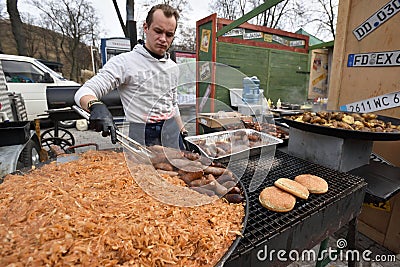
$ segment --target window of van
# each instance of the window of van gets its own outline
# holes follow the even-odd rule
[[[3,71],[5,75],[7,83],[38,83],[43,82],[44,76],[44,72],[38,68],[34,65],[28,62],[17,61],[7,60],[2,60]]]

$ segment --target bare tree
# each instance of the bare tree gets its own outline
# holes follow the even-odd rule
[[[61,34],[58,32],[55,26],[52,22],[48,17],[44,17],[38,21],[38,25],[43,28],[51,31],[51,34],[45,35],[47,36],[42,36],[42,42],[47,44],[49,45],[45,46],[50,48],[50,51],[45,51],[46,58],[50,58],[46,55],[50,52],[55,54],[56,60],[57,62],[61,62],[62,55],[61,57],[62,51],[60,45],[60,41],[62,38]]]
[[[173,50],[192,51],[195,51],[196,45],[195,38],[195,28],[191,27],[185,27],[181,30],[180,35],[180,42],[174,42],[171,47],[170,49]]]
[[[215,1],[210,3],[209,5],[209,9],[216,13],[220,17],[232,20],[234,20],[240,17],[240,16],[244,15],[244,12],[246,1],[234,0],[218,0],[220,1]]]
[[[317,4],[318,2],[322,10],[318,13],[322,15],[320,16],[317,15],[316,20],[319,24],[319,30],[323,32],[329,32],[329,33],[334,40],[336,33],[336,23],[337,19],[338,1],[340,0],[317,0]]]
[[[291,26],[286,29],[295,29],[302,28],[307,30],[307,31],[315,36],[317,36],[321,39],[326,39],[331,40],[335,38],[336,25],[338,5],[338,0],[313,0],[306,3],[296,0],[293,5],[291,10],[293,19],[292,19],[285,24]]]
[[[29,15],[22,14],[22,18],[24,22],[24,26],[25,32],[24,30],[27,46],[27,55],[35,58],[39,50],[39,47],[43,44],[39,41],[43,35],[43,34],[37,26],[33,26],[35,25],[35,19],[28,14]],[[47,47],[45,46],[46,51],[47,51]]]
[[[287,12],[289,1],[290,0],[286,0],[279,3],[279,4],[264,12],[263,13],[263,25],[266,26],[273,28],[277,28],[279,24],[282,20],[282,18]]]
[[[12,31],[14,38],[16,42],[18,54],[24,56],[28,55],[28,53],[25,35],[23,29],[23,24],[18,10],[17,5],[18,0],[7,0],[7,9],[10,19]]]
[[[83,68],[87,68],[87,66],[80,66],[82,57],[87,57],[83,53],[88,52],[84,43],[93,43],[93,39],[97,36],[98,32],[97,24],[99,20],[91,3],[86,0],[59,0],[61,1],[51,0],[46,1],[40,0],[31,0],[32,4],[44,13],[52,29],[57,32],[61,33],[62,37],[60,41],[59,46],[62,52],[71,65],[70,74],[69,76],[75,80],[79,80],[80,74],[80,70]]]
[[[4,13],[6,13],[5,10],[5,5],[4,3],[0,3],[0,19],[4,19],[6,14]],[[3,50],[2,45],[2,41],[1,39],[3,38],[0,38],[0,52],[1,54]]]
[[[321,35],[325,37],[330,36],[334,38],[335,34],[338,0],[313,0],[310,2],[299,0],[282,0],[281,2],[260,14],[249,21],[250,23],[293,32],[300,28],[307,27],[310,33],[317,36]],[[209,10],[217,13],[219,17],[235,20],[259,6],[265,2],[265,0],[214,0],[209,6]]]

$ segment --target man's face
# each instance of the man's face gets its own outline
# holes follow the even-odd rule
[[[176,26],[176,21],[174,16],[168,18],[163,14],[162,10],[157,9],[153,15],[153,20],[150,26],[145,22],[144,25],[144,31],[146,35],[146,47],[152,52],[158,55],[164,55],[166,51],[170,46],[173,40],[175,32]]]

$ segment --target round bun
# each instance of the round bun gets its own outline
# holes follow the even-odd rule
[[[295,205],[296,201],[296,198],[292,195],[274,186],[270,186],[263,189],[259,196],[259,200],[262,206],[270,210],[278,212],[287,212],[293,209]]]
[[[274,182],[274,185],[279,188],[294,195],[294,196],[307,200],[309,196],[309,192],[307,188],[299,183],[293,180],[286,178],[279,178],[278,180]]]
[[[304,174],[296,176],[294,180],[299,183],[306,187],[310,193],[318,194],[322,194],[327,192],[328,190],[328,183],[322,178],[314,175],[308,174]]]

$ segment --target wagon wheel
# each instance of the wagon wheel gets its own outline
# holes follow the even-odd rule
[[[48,137],[50,138],[45,138],[41,140],[42,147],[49,152],[51,149],[53,145],[60,147],[65,153],[74,153],[74,150],[68,148],[72,146],[72,144],[68,140],[58,137]]]
[[[71,132],[63,128],[58,127],[57,132],[58,133],[56,137],[56,128],[53,128],[45,130],[41,135],[41,140],[51,138],[59,138],[63,139],[67,141],[71,144],[71,146],[75,145],[75,141],[74,137]]]

